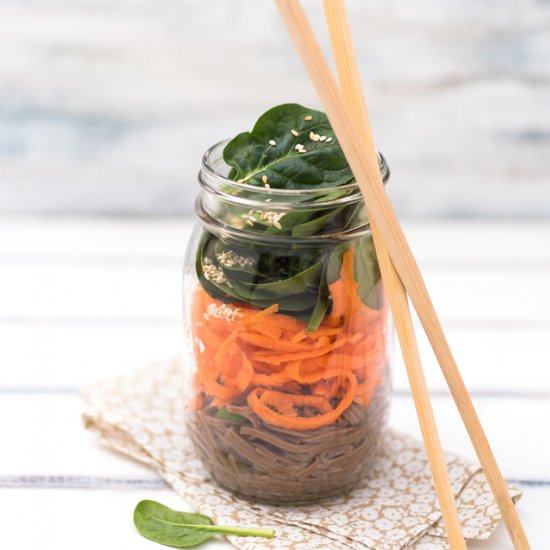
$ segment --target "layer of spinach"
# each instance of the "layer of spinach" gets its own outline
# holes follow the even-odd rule
[[[271,109],[259,118],[252,131],[240,134],[228,143],[224,150],[224,161],[231,167],[228,178],[251,185],[264,187],[266,178],[272,188],[320,190],[311,200],[306,193],[296,195],[301,208],[289,211],[279,221],[279,226],[259,222],[245,228],[251,232],[282,236],[276,243],[217,235],[204,229],[196,256],[196,271],[201,285],[212,296],[227,302],[242,302],[264,308],[278,302],[279,311],[307,321],[309,330],[316,329],[331,309],[329,284],[339,277],[342,256],[348,246],[356,246],[354,273],[362,301],[373,309],[380,306],[380,276],[371,235],[367,234],[351,241],[328,241],[333,243],[315,247],[297,243],[292,239],[343,231],[358,225],[364,218],[362,201],[336,207],[320,208],[314,203],[326,202],[358,191],[347,189],[335,192],[333,188],[353,182],[353,176],[325,114],[296,104],[286,104]],[[229,252],[252,260],[245,266],[219,261],[220,255]],[[209,264],[223,273],[222,282],[205,276],[204,269]],[[306,151],[301,153],[295,147],[300,142]],[[311,201],[311,208],[303,206]],[[235,207],[235,216],[241,215]]]

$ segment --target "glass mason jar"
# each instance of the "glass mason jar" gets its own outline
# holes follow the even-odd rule
[[[222,155],[225,143],[219,143],[205,154],[199,176],[200,192],[195,208],[200,221],[188,246],[184,274],[184,313],[189,354],[185,359],[189,433],[199,455],[217,483],[242,497],[274,504],[307,503],[349,491],[370,468],[381,447],[386,426],[390,389],[389,373],[390,319],[363,199],[355,183],[327,189],[292,190],[253,186],[231,180]],[[390,174],[382,155],[379,163],[385,182]]]

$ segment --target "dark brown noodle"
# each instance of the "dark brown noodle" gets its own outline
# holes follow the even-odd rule
[[[203,461],[217,483],[235,493],[254,500],[276,504],[308,502],[333,496],[351,490],[371,466],[382,445],[389,400],[389,385],[386,380],[376,391],[368,407],[353,403],[335,424],[314,430],[302,431],[278,428],[267,424],[252,412],[246,402],[225,407],[227,411],[245,417],[246,423],[216,417],[217,409],[206,404],[202,409],[190,414],[188,422],[191,436]]]

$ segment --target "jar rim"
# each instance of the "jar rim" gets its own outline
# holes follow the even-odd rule
[[[358,196],[362,198],[358,184],[354,181],[348,184],[322,188],[316,187],[301,189],[290,189],[272,188],[268,189],[236,181],[229,178],[218,170],[214,165],[212,158],[214,154],[231,140],[226,138],[211,146],[204,154],[202,160],[202,167],[201,174],[205,171],[207,175],[218,180],[220,184],[228,186],[237,191],[244,191],[256,193],[260,192],[270,196],[285,197],[312,196],[334,192],[349,191],[353,193],[339,199],[335,199],[331,204],[335,204],[344,198],[348,199],[357,200]],[[389,179],[391,173],[389,167],[383,154],[377,151],[378,162],[382,178],[383,185],[385,186]],[[205,183],[199,175],[199,181],[203,184]],[[223,160],[223,153],[220,158]]]

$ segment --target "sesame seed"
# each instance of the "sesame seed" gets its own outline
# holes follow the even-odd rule
[[[309,135],[309,139],[312,141],[316,142],[320,141],[320,136],[314,132],[312,130]]]
[[[323,135],[322,136],[321,135],[319,139],[322,143],[323,142],[327,140],[327,136]]]
[[[304,117],[304,120],[307,121],[311,121],[313,117],[310,115],[308,115]]]
[[[219,262],[221,264],[225,267],[233,267],[238,264],[240,267],[253,266],[255,263],[254,258],[250,257],[243,256],[236,254],[233,250],[229,250],[220,253],[216,255]]]
[[[327,143],[331,142],[333,139],[332,137],[328,137],[326,140]]]
[[[299,135],[297,131],[293,129],[290,131],[293,136],[296,137]]]
[[[269,144],[273,146],[277,145],[276,144],[276,141],[272,139],[273,140],[269,140]]]
[[[267,184],[268,180],[268,176],[267,175],[263,175],[261,179],[264,184]]]
[[[264,201],[266,202],[271,202],[272,200],[273,199],[269,198]]]
[[[219,284],[228,283],[225,275],[221,269],[211,263],[211,262],[207,264],[205,259],[204,266],[203,264],[202,269],[205,279]]]
[[[246,224],[250,226],[254,226],[254,223],[249,220],[246,220]]]
[[[234,321],[238,318],[242,318],[243,314],[239,308],[233,308],[225,304],[221,304],[219,307],[216,303],[212,303],[207,306],[205,314],[204,312],[204,317],[207,321],[212,317],[216,318],[223,319],[229,322]]]
[[[274,219],[273,224],[277,229],[281,230],[282,228],[281,223],[280,225],[279,221],[275,220]]]
[[[265,183],[264,186],[266,190],[270,190],[271,188],[269,184],[267,183]]]

